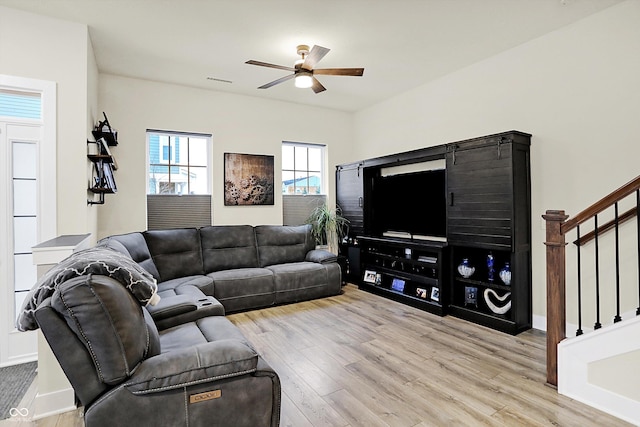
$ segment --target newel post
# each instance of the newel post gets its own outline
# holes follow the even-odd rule
[[[566,275],[565,252],[565,236],[562,232],[561,227],[568,217],[564,211],[549,210],[542,216],[546,223],[546,273],[547,286],[546,290],[547,300],[546,304],[547,308],[547,381],[550,385],[557,386],[557,346],[566,336],[566,308],[565,285]]]

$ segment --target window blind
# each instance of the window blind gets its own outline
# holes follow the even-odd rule
[[[326,203],[326,195],[283,195],[283,225],[294,226],[304,224],[311,213],[316,207]]]
[[[209,226],[212,224],[211,206],[211,195],[185,195],[164,194],[160,195],[147,195],[147,230],[153,230]]]
[[[42,107],[41,96],[39,93],[25,92],[21,92],[4,89],[0,89],[0,116],[24,118],[29,119],[41,119],[42,115]]]

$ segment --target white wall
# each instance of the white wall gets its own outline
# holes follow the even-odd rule
[[[97,103],[97,69],[90,40],[86,26],[14,10],[0,6],[0,74],[32,78],[55,82],[57,89],[57,118],[56,122],[57,170],[56,198],[57,208],[57,235],[95,233],[97,217],[96,211],[87,208],[87,172],[86,141],[94,122]],[[68,392],[68,384],[54,356],[46,347],[46,343],[42,337],[39,341],[38,384],[38,395],[36,399],[36,416],[43,416],[59,410],[73,407],[73,394]],[[39,159],[45,162],[49,159]]]
[[[0,73],[10,75],[52,81],[57,83],[57,211],[58,234],[81,234],[94,231],[95,219],[91,220],[91,213],[87,207],[86,140],[89,134],[87,113],[90,94],[89,90],[88,69],[96,66],[91,64],[93,54],[86,26],[37,15],[0,6]]]
[[[146,179],[145,168],[146,156],[145,129],[155,129],[206,133],[213,134],[212,164],[213,168],[213,217],[215,225],[240,224],[282,224],[282,199],[278,191],[281,178],[281,144],[282,140],[326,144],[328,153],[328,189],[335,188],[335,168],[350,151],[352,143],[352,115],[348,113],[252,97],[102,74],[99,87],[100,110],[106,112],[110,122],[118,131],[119,145],[112,150],[120,168],[114,174],[118,185],[117,195],[106,194],[106,204],[100,208],[98,237],[146,229]],[[274,206],[223,206],[223,156],[224,152],[271,155],[275,156],[275,177],[276,199]],[[335,203],[335,196],[331,190],[330,204]]]
[[[546,316],[544,231],[541,216],[547,209],[564,209],[569,215],[574,214],[639,175],[638,160],[640,156],[640,29],[640,2],[628,1],[549,34],[357,113],[355,119],[355,150],[353,160],[444,143],[514,129],[532,134],[531,158],[532,174],[533,311],[536,316]],[[574,301],[572,292],[568,298],[569,305]]]

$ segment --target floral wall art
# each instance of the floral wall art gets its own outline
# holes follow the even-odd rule
[[[224,158],[225,202],[225,206],[246,205],[274,205],[274,156],[230,153],[225,153]]]

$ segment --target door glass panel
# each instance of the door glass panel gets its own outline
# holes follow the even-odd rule
[[[15,289],[17,291],[29,291],[37,281],[36,267],[33,263],[32,254],[18,254],[14,256]]]
[[[35,217],[14,217],[14,254],[27,253],[31,253],[31,248],[37,244],[37,222]]]
[[[13,160],[13,178],[30,179],[35,179],[37,175],[37,146],[35,143],[13,142],[12,146]]]
[[[13,183],[14,199],[14,216],[35,216],[37,213],[37,184],[35,180],[22,180],[14,179]]]

